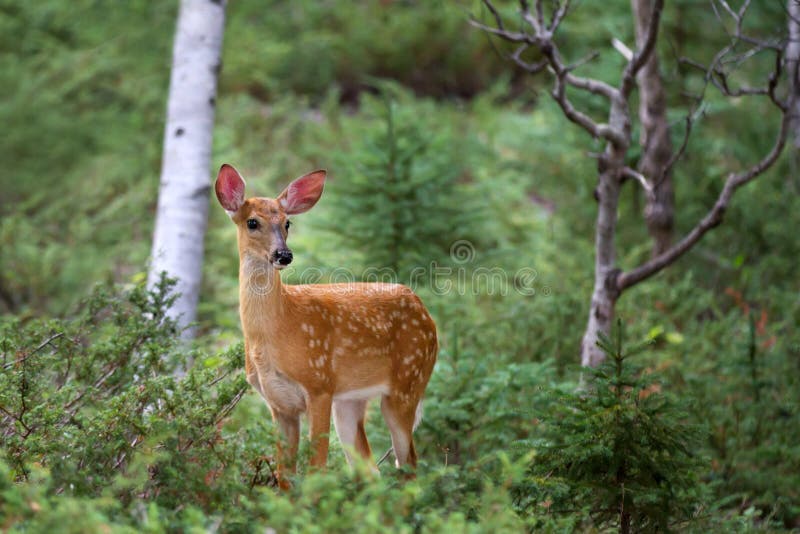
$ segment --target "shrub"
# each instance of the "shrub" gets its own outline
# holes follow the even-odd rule
[[[382,97],[363,100],[363,112],[372,119],[359,131],[349,132],[355,143],[351,151],[341,156],[337,162],[333,219],[339,221],[330,228],[338,233],[344,248],[362,251],[365,268],[390,269],[399,282],[409,283],[415,268],[421,267],[425,271],[418,281],[427,282],[431,262],[448,263],[452,244],[458,240],[474,240],[476,223],[481,218],[480,205],[465,179],[467,161],[460,155],[470,147],[470,139],[459,136],[452,127],[437,123],[430,102],[417,103],[395,91],[401,98],[395,98],[388,90]]]
[[[246,385],[241,373],[242,349],[241,344],[215,357],[198,357],[184,377],[176,374],[186,360],[181,347],[176,346],[176,325],[163,314],[173,298],[168,296],[171,284],[163,280],[153,293],[138,285],[118,295],[106,288],[98,289],[85,303],[79,317],[70,321],[5,321],[0,328],[3,371],[0,375],[0,408],[2,420],[0,453],[18,482],[29,482],[39,467],[48,470],[47,491],[73,498],[111,496],[123,507],[143,498],[176,509],[190,502],[209,510],[232,503],[248,469],[241,466],[256,458],[242,456],[240,440],[230,440],[222,422],[244,393]]]
[[[550,410],[542,414],[542,431],[532,443],[537,453],[530,466],[530,479],[516,488],[517,504],[522,511],[531,512],[543,508],[558,515],[580,513],[598,528],[617,527],[622,532],[664,531],[692,518],[703,494],[697,475],[703,464],[700,454],[701,428],[691,423],[684,404],[666,392],[655,373],[645,373],[630,364],[629,358],[646,348],[646,343],[624,351],[621,321],[612,338],[602,337],[597,343],[607,355],[607,363],[596,369],[586,369],[587,383],[579,392],[557,391]]]

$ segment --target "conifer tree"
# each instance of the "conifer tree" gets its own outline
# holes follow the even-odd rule
[[[589,379],[584,390],[576,392],[560,392],[543,418],[543,439],[534,445],[537,453],[530,468],[530,486],[518,488],[517,495],[522,508],[546,502],[551,512],[563,513],[586,507],[588,514],[599,528],[616,527],[622,532],[669,531],[678,523],[690,519],[701,494],[696,475],[699,469],[700,427],[690,422],[685,404],[663,390],[656,373],[644,373],[628,360],[648,346],[649,341],[623,351],[623,329],[619,320],[613,337],[602,336],[597,345],[606,355],[606,362],[598,368],[586,369]]]
[[[385,93],[380,98],[364,100],[365,112],[379,118],[358,140],[352,152],[342,155],[337,164],[335,213],[334,219],[342,222],[333,226],[345,248],[362,252],[367,277],[371,271],[382,274],[388,268],[398,282],[408,283],[415,268],[429,269],[432,265],[446,263],[453,243],[459,240],[471,240],[475,206],[461,179],[465,165],[465,156],[459,153],[459,141],[449,125],[435,124],[425,116],[425,106],[402,101]]]

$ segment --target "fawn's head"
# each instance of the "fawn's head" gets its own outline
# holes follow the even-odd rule
[[[322,193],[327,171],[318,170],[305,175],[293,181],[277,198],[255,197],[244,199],[245,182],[239,173],[230,165],[224,164],[220,169],[215,185],[215,189],[218,200],[237,226],[240,249],[262,256],[277,269],[281,269],[290,264],[292,260],[292,253],[286,244],[290,223],[288,216],[306,212],[316,204]]]

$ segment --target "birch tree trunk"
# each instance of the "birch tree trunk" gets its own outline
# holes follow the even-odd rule
[[[194,322],[201,283],[210,183],[210,165],[216,94],[217,76],[220,67],[226,0],[181,0],[174,42],[158,203],[148,284],[153,285],[163,271],[178,280],[175,291],[180,294],[168,313],[184,327]],[[185,329],[184,338],[194,338],[194,329]]]
[[[666,98],[657,55],[654,50],[636,76],[639,92],[639,117],[641,125],[640,142],[642,151],[637,170],[654,184],[652,194],[648,194],[644,213],[649,233],[652,239],[652,257],[657,256],[669,248],[672,241],[674,222],[674,197],[671,174],[666,168],[672,156],[673,150],[667,117]],[[637,47],[642,47],[652,15],[652,0],[631,0],[635,23]]]

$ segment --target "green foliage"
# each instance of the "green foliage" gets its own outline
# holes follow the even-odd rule
[[[543,422],[539,440],[535,441],[536,455],[531,465],[531,483],[518,488],[519,507],[531,511],[542,505],[558,514],[571,513],[578,509],[585,509],[597,527],[616,526],[623,532],[663,531],[693,517],[702,494],[697,473],[704,465],[698,450],[702,434],[699,427],[691,422],[685,405],[674,396],[663,391],[661,384],[653,373],[644,374],[627,360],[648,345],[644,344],[624,351],[621,321],[612,338],[602,337],[597,343],[607,356],[607,361],[596,369],[589,370],[585,388],[576,392],[557,391],[548,412],[542,415]]]
[[[462,183],[467,162],[461,155],[470,149],[469,140],[457,136],[452,126],[438,122],[428,102],[416,103],[408,98],[396,99],[387,94],[380,98],[363,100],[362,109],[366,117],[375,117],[375,122],[358,132],[348,133],[357,143],[350,152],[334,161],[339,172],[335,181],[332,218],[337,222],[329,228],[342,236],[340,243],[346,248],[360,250],[366,268],[388,269],[400,281],[408,283],[415,268],[422,266],[426,273],[433,262],[449,264],[450,246],[458,240],[474,239],[476,224],[482,217],[482,208],[466,185]]]
[[[520,531],[521,520],[512,510],[507,491],[477,471],[433,470],[411,484],[390,472],[388,478],[375,478],[369,471],[337,472],[303,477],[288,496],[274,494],[273,459],[269,454],[275,447],[273,427],[246,405],[236,410],[242,395],[249,390],[242,375],[242,344],[214,356],[192,353],[194,363],[182,377],[174,374],[185,362],[173,322],[164,316],[171,284],[164,280],[152,293],[137,285],[119,293],[100,287],[84,304],[75,319],[68,321],[6,321],[0,330],[3,370],[0,376],[0,415],[3,421],[0,448],[0,504],[3,528],[39,531],[64,524],[70,533],[109,529],[113,532],[206,530],[213,525],[227,530],[260,531],[267,526],[284,531],[346,532],[384,530],[406,532],[421,528],[433,532],[453,530],[481,532],[493,524]],[[444,495],[437,492],[445,487],[463,492],[444,514]]]
[[[707,422],[712,431],[708,444],[714,456],[711,484],[724,503],[734,503],[777,526],[792,526],[800,513],[800,449],[797,430],[800,423],[800,399],[797,369],[798,344],[796,333],[777,337],[769,333],[767,310],[734,309],[728,319],[728,331],[734,334],[724,361],[715,358],[709,362],[706,372],[712,375],[712,380],[698,374],[688,377],[698,398],[698,416]],[[794,304],[795,317],[788,316],[786,320],[796,321],[797,304]],[[779,332],[786,327],[779,323],[772,328]]]
[[[116,499],[122,507],[144,497],[164,506],[175,508],[188,500],[212,507],[228,502],[233,487],[240,485],[241,471],[229,467],[241,460],[241,451],[227,443],[221,423],[245,391],[246,384],[240,374],[232,375],[242,364],[241,345],[213,358],[197,358],[197,363],[180,379],[175,373],[185,361],[175,345],[176,333],[174,323],[163,315],[172,298],[167,297],[171,284],[163,281],[153,293],[137,285],[119,296],[100,288],[86,302],[79,316],[69,321],[33,321],[23,326],[17,321],[4,322],[0,331],[0,349],[3,355],[3,371],[0,377],[0,407],[3,422],[2,457],[19,483],[37,479],[36,467],[48,470],[48,491],[76,497],[95,496]]]
[[[623,362],[622,377],[635,385],[619,400],[612,393],[616,367],[590,378],[593,388],[576,395],[574,367],[591,288],[596,161],[586,155],[603,147],[567,121],[535,80],[511,70],[503,44],[467,27],[467,12],[491,16],[478,2],[230,1],[214,140],[214,164],[234,162],[245,174],[251,195],[275,195],[294,177],[315,168],[328,168],[331,177],[322,201],[291,228],[296,271],[284,273],[289,282],[302,282],[304,271],[392,266],[407,274],[417,266],[446,265],[454,240],[469,239],[474,254],[439,281],[453,283],[446,294],[424,285],[418,289],[437,322],[443,350],[425,398],[425,417],[415,436],[421,460],[417,481],[402,483],[387,461],[380,481],[348,470],[334,438],[329,473],[297,476],[290,494],[274,493],[271,470],[275,436],[267,408],[242,381],[234,230],[216,203],[211,211],[200,313],[202,339],[192,348],[175,345],[175,330],[163,317],[164,295],[140,288],[150,247],[172,35],[178,3],[141,0],[113,3],[90,0],[0,1],[0,76],[7,93],[0,104],[4,134],[0,138],[0,329],[2,341],[0,476],[0,528],[30,531],[283,531],[351,531],[357,521],[367,531],[584,531],[617,513],[621,492],[610,463],[623,457],[608,444],[618,439],[630,458],[625,493],[628,509],[686,530],[732,532],[796,529],[800,515],[800,420],[798,276],[798,172],[787,160],[736,194],[723,224],[675,266],[623,296],[617,308],[632,339],[652,339],[651,349]],[[675,174],[679,232],[686,231],[713,204],[724,176],[761,157],[775,135],[774,113],[757,99],[723,100],[712,93]],[[681,55],[707,62],[729,40],[708,4],[679,0],[667,3],[659,48],[675,145],[682,141],[682,113],[701,79],[674,60]],[[577,72],[616,82],[623,58],[607,46],[612,37],[633,43],[629,3],[577,2],[557,37],[568,62],[601,51]],[[650,246],[641,219],[642,193],[625,184],[619,214],[617,255],[626,269],[648,258]],[[783,15],[783,3],[752,2],[747,29],[770,37]],[[376,454],[390,446],[385,426],[372,406],[367,429]],[[505,273],[507,293],[471,281],[480,268]],[[691,457],[644,453],[677,444],[704,461],[687,473]],[[603,121],[597,97],[574,93],[574,104]],[[79,305],[88,288],[102,281],[127,284],[123,296],[106,288]],[[760,86],[758,69],[741,71],[733,81]],[[680,433],[698,425],[710,431],[699,444]],[[388,255],[396,221],[403,254]],[[386,180],[392,148],[398,156],[394,183]],[[554,444],[589,443],[583,454]],[[194,362],[184,377],[172,373],[186,359]],[[685,422],[661,442],[657,430]],[[601,402],[618,408],[620,422],[600,408]],[[676,523],[689,509],[698,511],[692,523]],[[516,2],[501,7],[515,24]],[[653,485],[655,471],[674,487]],[[578,457],[569,465],[557,461],[561,453]],[[657,384],[667,391],[638,399]],[[546,458],[559,473],[543,472]],[[566,497],[584,499],[572,509]],[[386,202],[389,191],[402,202]]]
[[[392,79],[422,94],[436,97],[471,96],[488,87],[499,74],[511,71],[509,65],[492,60],[496,55],[495,48],[479,33],[470,31],[464,10],[456,3],[439,1],[408,1],[356,2],[337,0],[322,2],[302,0],[289,3],[271,0],[243,3],[230,10],[228,31],[231,36],[224,59],[226,71],[223,90],[245,90],[263,100],[273,100],[285,93],[302,94],[318,101],[324,98],[330,88],[336,87],[345,100],[355,100],[363,89],[370,86],[372,77]],[[246,55],[239,50],[250,50]]]
[[[545,406],[538,395],[540,391],[550,388],[555,381],[555,372],[550,362],[540,363],[515,363],[501,357],[482,358],[479,354],[443,351],[437,363],[437,369],[428,387],[428,398],[425,403],[426,415],[417,432],[423,458],[439,458],[446,464],[469,464],[494,459],[493,451],[503,450],[508,444],[527,437],[535,430],[536,416]]]
[[[136,0],[112,7],[93,0],[24,2],[0,1],[0,83],[8,89],[0,104],[0,118],[5,132],[0,140],[0,158],[5,163],[0,179],[0,313],[64,314],[98,281],[140,272],[149,251],[150,220],[146,215],[155,200],[168,73],[166,69],[176,11],[174,3]]]

